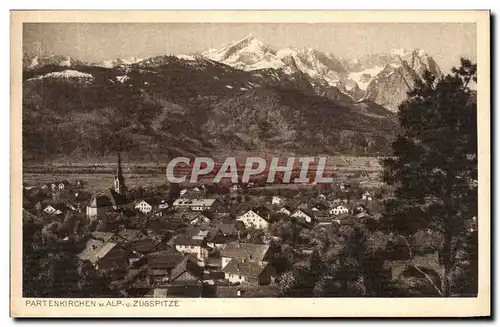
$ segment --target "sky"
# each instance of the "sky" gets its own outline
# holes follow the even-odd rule
[[[41,55],[61,54],[85,61],[97,61],[132,57],[147,58],[152,56],[170,54],[189,54],[219,47],[223,44],[242,39],[250,33],[276,50],[287,47],[312,48],[332,53],[338,57],[363,56],[369,54],[387,52],[395,48],[423,49],[434,58],[443,72],[449,72],[452,66],[457,66],[461,56],[475,61],[477,57],[476,50],[476,27],[474,23],[315,23],[308,24],[300,23],[122,23],[25,23],[23,27],[23,52]]]

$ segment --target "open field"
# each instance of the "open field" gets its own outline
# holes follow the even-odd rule
[[[85,181],[87,190],[94,192],[113,186],[113,178],[116,171],[116,157],[96,162],[76,162],[24,163],[23,172],[24,178],[23,182],[30,185],[62,180],[73,182],[79,179]],[[327,158],[324,176],[333,176],[335,180],[348,180],[356,174],[362,174],[360,181],[366,187],[377,187],[380,183],[379,175],[381,168],[377,158],[369,157],[326,156]],[[167,161],[159,163],[155,162],[138,162],[130,163],[124,158],[122,165],[127,184],[130,188],[156,186],[168,183],[166,176],[166,169]],[[269,162],[271,157],[287,158],[283,155],[255,153],[240,153],[236,154],[217,155],[213,157],[217,169],[228,156],[235,156],[239,165],[238,170],[238,176],[242,175],[246,158],[250,156],[260,156]],[[265,188],[307,188],[313,185],[271,184]],[[190,176],[192,167],[177,167],[175,176]],[[205,175],[204,182],[210,183],[214,175]],[[300,167],[296,158],[296,166],[293,172],[298,174]],[[314,163],[310,165],[310,171],[314,171],[316,167]],[[285,160],[279,164],[285,164]],[[202,181],[203,176],[199,176]]]
[[[66,180],[73,183],[79,179],[85,182],[85,187],[88,191],[93,192],[101,191],[107,188],[112,187],[114,178],[113,174],[95,173],[70,173],[54,174],[32,173],[25,173],[23,182],[29,185],[31,185],[56,181]],[[124,174],[127,184],[130,188],[154,186],[158,186],[167,183],[165,174]]]
[[[66,159],[56,160],[48,162],[23,162],[23,171],[30,173],[41,172],[46,173],[55,172],[53,173],[89,172],[93,173],[100,172],[111,172],[115,170],[117,158],[116,156],[110,156],[97,159],[87,160],[83,160],[76,162]],[[317,158],[322,157],[326,157],[326,165],[327,169],[337,170],[338,169],[350,171],[379,171],[381,168],[379,162],[379,158],[373,157],[336,156],[319,154],[311,157]],[[256,152],[239,152],[235,153],[217,153],[210,157],[215,161],[216,166],[220,166],[228,157],[235,157],[238,164],[243,166],[247,157],[257,157],[265,159],[269,163],[272,157],[279,157],[284,163],[288,157],[296,157],[296,165],[300,156],[293,154],[264,153]],[[168,162],[175,158],[166,158],[156,161],[141,162],[136,160],[129,161],[125,154],[122,158],[122,165],[125,171],[137,173],[156,172],[164,172]]]

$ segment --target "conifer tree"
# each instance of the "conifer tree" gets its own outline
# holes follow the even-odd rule
[[[384,169],[383,180],[394,187],[394,194],[385,204],[386,218],[390,229],[396,234],[405,238],[422,229],[429,229],[442,233],[443,241],[439,255],[444,274],[440,290],[441,296],[450,296],[450,282],[449,278],[457,252],[457,241],[464,232],[467,221],[477,214],[477,114],[476,93],[470,87],[472,82],[477,82],[477,66],[467,59],[461,59],[461,67],[452,69],[452,73],[437,80],[427,71],[421,81],[417,80],[415,88],[408,93],[408,98],[399,107],[398,117],[401,129],[392,146],[394,152],[393,157],[382,160]]]

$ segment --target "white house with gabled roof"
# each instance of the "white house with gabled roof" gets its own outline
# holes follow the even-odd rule
[[[247,228],[265,229],[267,228],[269,224],[267,220],[254,211],[252,210],[248,210],[248,211],[241,215],[235,220],[240,221],[242,221]]]

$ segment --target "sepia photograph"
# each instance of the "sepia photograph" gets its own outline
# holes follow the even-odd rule
[[[13,150],[12,200],[11,283],[21,316],[25,310],[56,316],[63,310],[81,309],[100,316],[113,309],[138,312],[155,308],[168,314],[196,302],[198,307],[222,298],[234,304],[203,315],[231,316],[231,308],[258,300],[259,305],[286,306],[288,299],[322,304],[321,313],[310,311],[302,315],[334,316],[326,301],[344,301],[355,309],[358,300],[377,299],[379,305],[417,298],[439,310],[438,301],[450,301],[448,314],[460,316],[460,301],[483,301],[468,308],[489,314],[489,219],[489,11],[453,16],[453,12],[396,13],[384,20],[370,13],[352,12],[354,19],[336,19],[340,13],[331,12],[316,22],[262,14],[262,22],[247,20],[243,14],[224,20],[230,13],[219,12],[215,19],[185,12],[179,19],[115,19],[126,16],[103,12],[94,20],[77,12],[38,16],[34,13],[12,13],[13,38],[12,84],[17,96],[12,105]],[[282,308],[281,316],[295,315]]]

